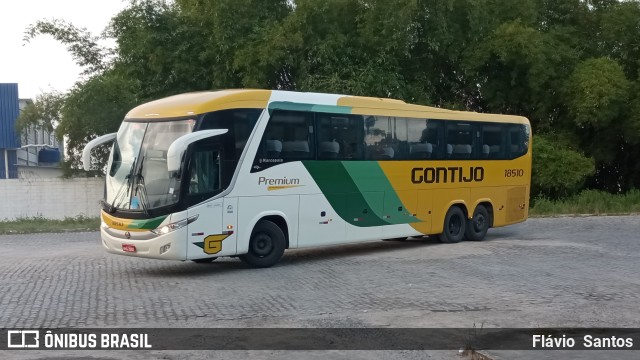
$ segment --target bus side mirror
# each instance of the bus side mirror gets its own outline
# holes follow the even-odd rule
[[[82,154],[82,158],[83,168],[86,172],[90,170],[91,160],[91,150],[99,145],[112,141],[116,138],[117,133],[111,133],[99,137],[92,140],[86,144],[84,148]]]
[[[198,131],[184,135],[175,140],[169,147],[167,153],[167,168],[168,172],[176,172],[180,170],[181,161],[184,153],[190,144],[197,141],[207,138],[224,134],[228,132],[228,129],[214,129],[212,130],[206,130]]]

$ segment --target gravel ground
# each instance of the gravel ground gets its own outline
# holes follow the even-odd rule
[[[211,264],[149,260],[107,254],[100,247],[98,233],[35,234],[0,236],[4,252],[0,269],[0,328],[64,327],[432,327],[640,327],[638,304],[640,297],[640,216],[611,217],[537,218],[518,225],[491,230],[486,241],[442,245],[432,238],[412,239],[402,242],[372,242],[363,244],[288,251],[278,265],[269,269],[249,269],[237,259],[219,259]],[[188,352],[189,358],[261,358],[444,359],[458,358],[455,351],[327,351],[304,352],[254,351],[228,351],[224,352]],[[180,359],[186,353],[169,351],[85,352],[14,352],[4,352],[11,358],[25,359],[78,357],[95,359],[130,358]],[[634,352],[490,352],[490,356],[503,359],[518,358],[638,358]]]

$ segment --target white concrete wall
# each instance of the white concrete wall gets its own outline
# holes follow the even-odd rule
[[[79,178],[73,179],[51,178],[40,178],[38,179],[12,179],[0,180],[0,221],[11,220],[22,217],[31,217],[40,216],[51,219],[63,219],[67,217],[74,217],[80,215],[91,217],[98,217],[100,208],[98,201],[103,198],[104,184],[104,178]]]
[[[18,165],[18,178],[21,179],[30,180],[44,178],[60,178],[63,174],[63,169],[55,167],[35,166],[28,166]]]

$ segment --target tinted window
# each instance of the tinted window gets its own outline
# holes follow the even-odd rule
[[[469,123],[455,122],[446,122],[446,156],[450,159],[470,159],[474,158],[474,136],[473,125]]]
[[[527,154],[529,133],[528,127],[524,125],[481,122],[472,122],[383,116],[319,113],[277,110],[272,115],[266,129],[253,165],[252,172],[259,171],[278,164],[292,161],[313,159],[324,160],[450,160],[511,159]]]
[[[316,116],[318,146],[317,151],[317,158],[321,160],[330,160],[334,159],[345,160],[357,160],[363,158],[364,148],[363,144],[364,132],[364,124],[362,116],[352,115],[317,113]]]
[[[315,159],[315,145],[313,129],[313,113],[307,112],[278,110],[273,112],[265,130],[259,149],[253,164],[252,171],[259,171],[279,163],[312,159]]]
[[[404,160],[409,159],[410,154],[409,137],[409,133],[408,124],[413,121],[411,119],[402,117],[398,117],[394,119],[393,126],[393,134],[395,142],[395,148],[396,152],[395,157],[396,160]]]
[[[226,187],[225,180],[223,167],[224,163],[222,160],[223,157],[218,145],[209,143],[206,141],[199,141],[195,146],[189,160],[188,175],[187,196],[186,200],[188,205],[193,205],[201,202],[209,198],[222,191],[223,187]]]
[[[527,125],[507,125],[509,138],[508,145],[509,158],[512,159],[522,156],[527,153],[528,149],[529,141],[529,131]]]
[[[189,180],[190,178],[189,188],[188,192],[190,195],[212,193],[220,189],[220,159],[219,152],[212,150],[195,150],[192,156]]]
[[[213,144],[219,144],[221,163],[220,167],[222,175],[222,188],[228,187],[237,167],[238,161],[245,147],[249,137],[263,109],[230,109],[213,112],[204,116],[200,125],[199,130],[212,129],[229,129],[226,134],[203,140],[204,143]]]
[[[481,130],[482,148],[481,154],[483,159],[505,159],[504,132],[504,126],[501,124],[485,124],[480,125]]]
[[[215,112],[207,114],[203,119],[200,130],[211,129],[229,129],[228,133],[217,138],[223,142],[225,154],[230,159],[239,159],[250,135],[262,111],[259,109],[229,109]]]
[[[441,159],[444,152],[442,137],[443,131],[442,121],[436,120],[430,120],[413,118],[408,120],[409,154],[409,159]]]
[[[399,151],[399,142],[396,135],[396,118],[384,116],[365,116],[365,158],[371,160],[388,160],[395,159]]]

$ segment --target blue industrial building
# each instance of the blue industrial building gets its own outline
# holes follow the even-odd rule
[[[51,171],[45,172],[40,170],[52,170],[59,167],[62,147],[53,134],[49,134],[46,130],[31,127],[20,134],[16,131],[15,125],[22,108],[32,100],[19,99],[18,90],[18,84],[12,83],[0,83],[0,179],[12,179],[19,178],[22,170],[29,169],[28,174],[36,171],[40,173],[51,173]]]
[[[14,178],[18,178],[17,163],[17,149],[21,148],[20,138],[15,128],[15,124],[19,114],[18,84],[4,84],[0,83],[0,179]]]

